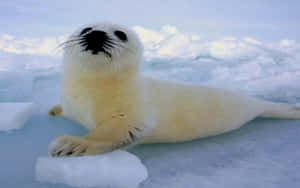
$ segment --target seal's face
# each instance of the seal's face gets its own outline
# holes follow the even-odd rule
[[[86,68],[89,67],[95,69],[110,67],[118,68],[131,65],[137,67],[142,57],[142,46],[138,38],[135,33],[131,30],[123,26],[118,25],[109,23],[99,23],[95,24],[87,25],[78,30],[73,34],[69,38],[67,42],[66,40],[64,51],[64,56],[65,62],[70,62],[74,65],[79,65]]]

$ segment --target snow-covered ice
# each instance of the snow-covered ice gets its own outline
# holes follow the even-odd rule
[[[156,144],[136,146],[127,151],[136,155],[148,169],[149,176],[139,187],[144,188],[171,187],[178,188],[202,188],[239,187],[272,188],[300,187],[300,152],[299,148],[300,138],[300,120],[284,120],[256,119],[238,130],[225,134],[183,143],[171,144]],[[213,41],[206,41],[200,36],[189,35],[169,27],[160,32],[153,32],[140,28],[136,28],[144,43],[146,60],[142,70],[144,74],[164,79],[183,81],[229,88],[245,94],[277,102],[300,103],[300,46],[297,42],[290,40],[268,43],[249,38],[237,38],[229,37]],[[48,155],[48,145],[57,136],[65,134],[77,136],[83,135],[88,132],[77,123],[57,117],[47,117],[47,111],[53,105],[59,103],[60,85],[60,57],[46,56],[42,55],[44,51],[43,45],[39,55],[33,54],[30,46],[25,48],[24,54],[19,44],[27,46],[27,42],[16,42],[10,43],[18,46],[3,47],[4,51],[0,51],[0,71],[5,71],[10,73],[0,72],[0,102],[23,102],[33,101],[36,105],[37,111],[21,130],[12,132],[0,132],[0,187],[19,188],[70,188],[70,185],[43,183],[35,181],[35,167],[37,158]],[[39,47],[36,42],[33,51]],[[18,55],[12,52],[17,49]]]
[[[25,123],[32,115],[34,111],[34,104],[32,103],[0,103],[0,110],[1,114],[0,121],[0,131],[7,131],[19,129],[23,127]]]
[[[42,157],[38,158],[35,170],[36,181],[55,183],[61,183],[76,187],[101,187],[124,188],[134,188],[138,187],[139,183],[145,180],[148,175],[146,168],[136,156],[125,151],[119,150],[113,152],[95,156],[71,157],[65,157],[61,158],[53,157]]]

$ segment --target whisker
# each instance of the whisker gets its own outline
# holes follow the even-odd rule
[[[135,49],[130,47],[123,43],[112,38],[108,38],[102,45],[102,51],[100,47],[100,51],[104,53],[105,61],[106,63],[113,62],[112,59],[112,58],[116,56],[116,57],[120,55],[122,51],[122,49],[124,49],[128,50],[128,52],[132,53],[136,53],[136,51]],[[77,45],[79,45],[83,48],[82,51],[86,51],[90,48],[88,48],[88,43],[86,35],[84,35],[79,37],[77,36],[70,37],[69,39],[58,45],[60,46],[56,47],[59,48],[63,47],[64,49],[67,48],[71,48]],[[115,66],[120,66],[113,63],[113,65],[114,69],[118,68]]]
[[[57,48],[63,47],[64,45],[75,42],[80,41],[82,41],[82,38],[79,38],[75,39],[70,39],[58,45]]]
[[[136,50],[129,47],[123,44],[124,43],[117,42],[116,44],[121,47],[125,49],[126,49],[132,53],[136,53]]]

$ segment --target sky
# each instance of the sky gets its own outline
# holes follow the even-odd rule
[[[213,39],[231,36],[236,37],[251,37],[261,41],[269,42],[273,41],[288,40],[300,41],[300,26],[299,22],[300,18],[300,1],[296,0],[230,0],[225,1],[215,0],[188,0],[184,1],[174,0],[153,0],[149,1],[139,0],[128,0],[124,1],[118,0],[84,0],[53,0],[49,1],[31,0],[1,0],[0,7],[0,20],[4,27],[0,27],[0,34],[7,34],[20,37],[48,37],[59,36],[69,34],[81,25],[97,21],[110,21],[132,27],[139,26],[154,30],[158,30],[165,25],[170,25],[176,27],[178,31],[187,32],[193,32],[204,38]]]

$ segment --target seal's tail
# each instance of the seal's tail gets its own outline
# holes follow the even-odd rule
[[[300,119],[300,108],[294,105],[283,103],[276,103],[268,102],[264,101],[264,108],[266,108],[265,112],[261,115],[260,116],[260,117],[271,118],[276,118],[293,119]]]

